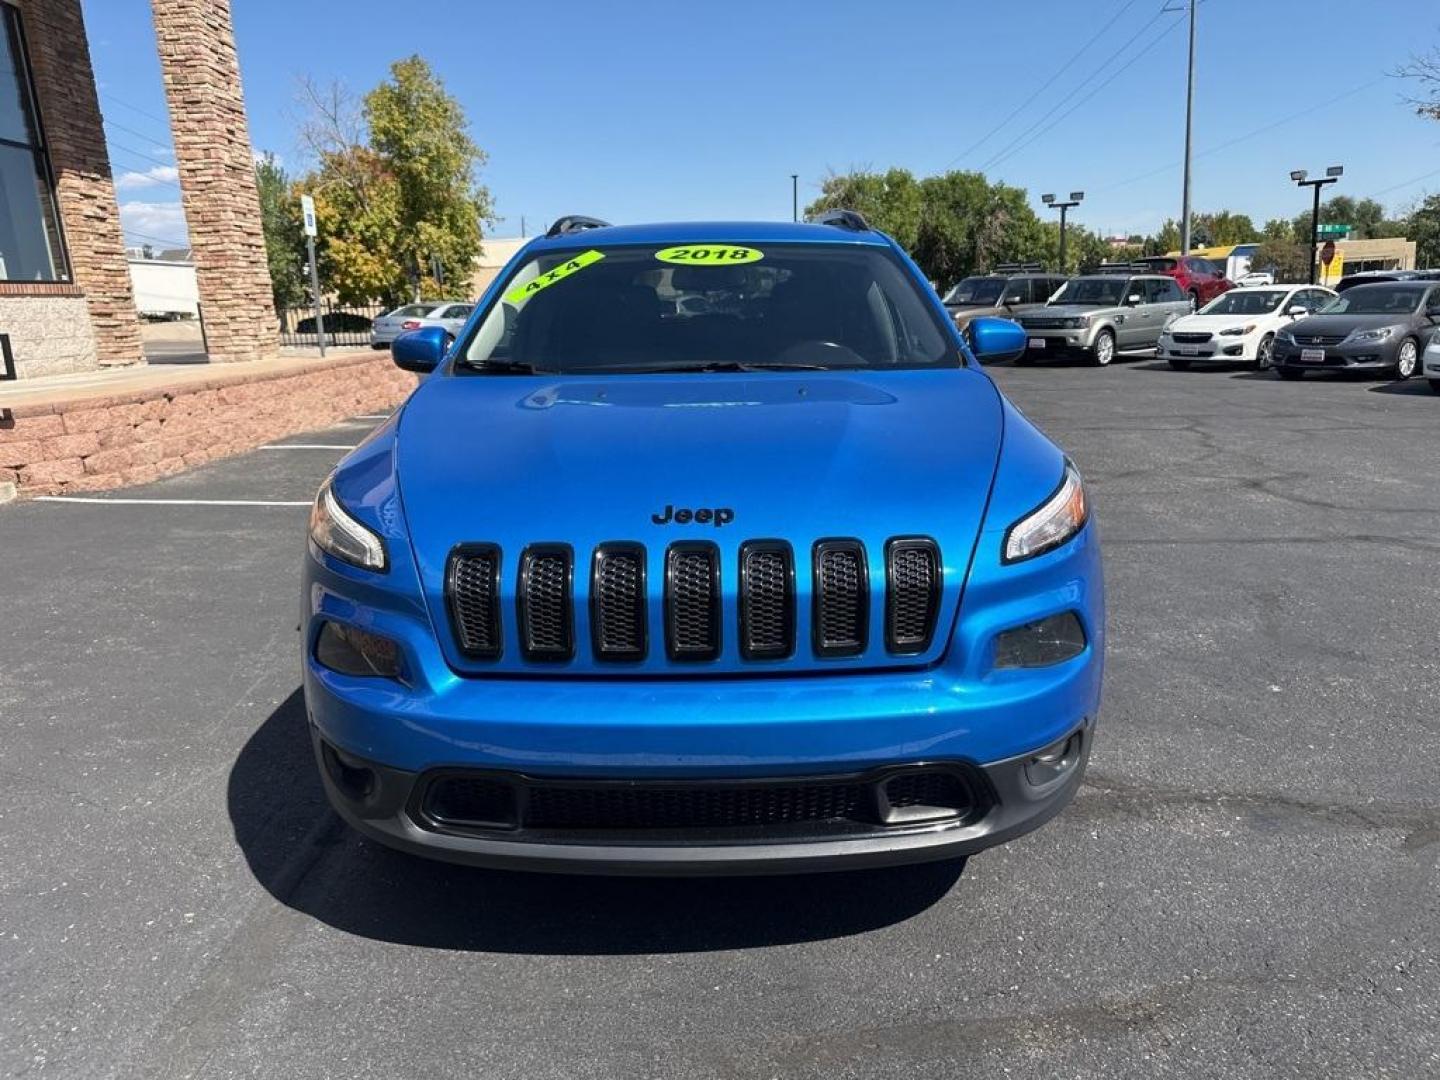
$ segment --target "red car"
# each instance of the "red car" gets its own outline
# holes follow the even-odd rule
[[[1224,271],[1218,264],[1207,259],[1195,256],[1165,256],[1145,258],[1137,261],[1145,264],[1150,271],[1174,278],[1182,289],[1193,301],[1197,309],[1224,292],[1235,287],[1235,283],[1226,278]]]

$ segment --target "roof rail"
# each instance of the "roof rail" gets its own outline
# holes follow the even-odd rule
[[[1120,274],[1153,273],[1157,272],[1148,263],[1136,261],[1124,263],[1102,263],[1086,268],[1083,272],[1089,274]]]
[[[1045,268],[1041,262],[1013,262],[996,264],[992,272],[996,274],[1012,273],[1042,272]]]
[[[610,223],[597,218],[581,215],[566,215],[557,219],[550,227],[545,234],[545,238],[552,238],[575,232],[598,228],[609,227]]]
[[[871,227],[866,219],[859,212],[846,209],[833,209],[824,211],[811,215],[807,219],[808,223],[820,225],[828,225],[856,232],[864,232],[871,231]]]

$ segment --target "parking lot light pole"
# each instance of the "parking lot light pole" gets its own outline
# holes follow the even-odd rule
[[[1324,177],[1309,179],[1307,170],[1295,170],[1290,173],[1290,178],[1302,187],[1309,186],[1313,188],[1312,218],[1309,249],[1310,267],[1309,284],[1316,284],[1318,271],[1317,258],[1318,230],[1321,195],[1321,189],[1326,185],[1337,182],[1343,172],[1343,166],[1334,165],[1327,168]]]
[[[798,222],[798,174],[791,174],[792,186],[792,221]]]
[[[1083,191],[1069,193],[1069,200],[1057,202],[1054,194],[1041,194],[1041,201],[1053,209],[1060,209],[1059,257],[1059,272],[1064,273],[1066,264],[1066,221],[1068,209],[1078,206],[1085,196]]]

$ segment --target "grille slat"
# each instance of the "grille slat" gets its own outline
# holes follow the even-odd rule
[[[639,544],[609,543],[596,548],[592,565],[591,588],[591,630],[594,653],[599,661],[636,661],[645,659],[648,645],[645,550]]]
[[[551,662],[567,660],[573,655],[572,570],[573,560],[570,548],[564,545],[544,544],[528,546],[522,554],[516,593],[517,611],[522,651],[526,659]]]
[[[780,659],[790,656],[794,648],[794,584],[793,559],[790,546],[782,541],[752,541],[742,546],[740,554],[740,636],[742,653],[748,659]]]
[[[471,659],[495,659],[501,655],[502,649],[499,588],[501,557],[500,549],[494,544],[474,544],[457,547],[451,554],[447,565],[446,584],[447,603],[461,653]]]
[[[890,653],[911,654],[922,652],[928,647],[933,632],[939,604],[941,583],[941,567],[938,548],[933,541],[922,538],[891,539],[886,546],[887,584],[886,607],[886,643]]]
[[[841,539],[816,542],[812,555],[813,591],[813,642],[815,652],[821,656],[844,656],[861,654],[867,646],[870,597],[866,556],[864,546],[859,540]]]
[[[683,542],[670,545],[666,555],[665,608],[667,652],[673,661],[699,661],[715,659],[720,654],[721,628],[720,560],[717,546],[708,542]]]
[[[1171,337],[1174,342],[1184,344],[1203,344],[1212,341],[1212,334],[1207,332],[1172,332]]]

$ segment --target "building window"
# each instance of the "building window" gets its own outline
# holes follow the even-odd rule
[[[62,244],[49,166],[27,66],[18,10],[0,0],[0,281],[52,282],[69,280]]]

